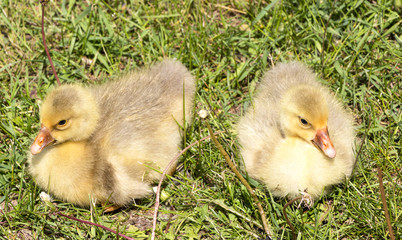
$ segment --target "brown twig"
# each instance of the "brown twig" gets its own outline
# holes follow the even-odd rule
[[[40,0],[40,2],[42,6],[42,21],[41,19],[42,38],[45,50],[50,64],[54,75],[56,79],[59,86],[61,85],[61,83],[59,79],[53,63],[47,46],[46,41],[44,27],[44,22],[45,8],[47,1],[48,0]]]
[[[270,226],[267,221],[265,213],[259,200],[254,191],[237,169],[232,162],[229,156],[222,146],[217,140],[214,135],[211,135],[211,138],[221,153],[224,157],[231,170],[232,170],[249,192],[253,199],[256,204],[260,214],[264,229],[268,237],[272,239],[273,231],[272,231]],[[208,122],[207,121],[205,122],[210,133],[212,134],[212,129]]]
[[[299,196],[295,198],[286,203],[283,208],[283,212],[285,219],[287,223],[291,229],[292,231],[293,239],[296,239],[296,231],[288,217],[286,212],[286,208],[296,201],[303,198],[301,197],[303,196]]]
[[[386,200],[385,192],[383,182],[383,177],[382,170],[380,166],[381,165],[377,165],[378,177],[382,203],[383,204],[383,208],[385,215],[387,225],[391,240],[395,240],[394,232],[393,231],[390,218]]]
[[[165,168],[163,172],[157,187],[156,195],[156,199],[154,211],[153,224],[151,240],[154,240],[155,238],[156,225],[158,212],[159,207],[160,203],[160,192],[162,183],[165,176],[167,172],[170,168],[177,160],[182,154],[195,145],[211,137],[212,136],[222,133],[223,132],[219,131],[213,134],[212,131],[210,136],[203,137],[202,139],[198,140],[193,143],[189,145],[177,154],[168,164]]]
[[[105,226],[99,224],[84,220],[78,219],[78,218],[66,215],[60,212],[55,212],[59,215],[70,219],[76,221],[86,224],[96,226],[102,228],[106,230],[114,233],[121,237],[122,237],[129,240],[134,240],[136,239],[127,236]]]

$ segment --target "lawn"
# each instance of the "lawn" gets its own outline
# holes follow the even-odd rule
[[[222,131],[218,138],[242,174],[246,176],[236,137],[236,124],[251,102],[263,73],[280,61],[298,60],[310,66],[342,102],[350,108],[355,118],[356,130],[356,153],[358,159],[353,176],[347,183],[334,187],[334,191],[315,202],[311,209],[298,209],[295,202],[286,210],[297,232],[297,239],[385,239],[389,237],[380,195],[377,167],[381,167],[389,212],[396,239],[402,239],[402,163],[401,159],[402,97],[402,26],[400,1],[271,1],[136,1],[86,1],[49,1],[46,6],[45,25],[46,38],[54,64],[62,83],[94,84],[116,78],[122,73],[149,65],[168,57],[178,59],[188,67],[198,81],[193,120],[188,128],[183,145],[188,145],[208,135],[206,120],[215,131]],[[41,192],[27,172],[27,151],[40,126],[38,114],[41,101],[50,87],[57,84],[45,53],[41,35],[41,4],[37,1],[2,0],[0,4],[0,231],[0,239],[115,239],[114,233],[62,217],[38,197]],[[180,159],[176,173],[162,184],[162,196],[156,234],[158,239],[266,239],[257,206],[244,185],[237,179],[212,141],[207,139],[189,149]],[[105,214],[101,206],[90,209],[80,208],[68,203],[55,201],[58,212],[103,225],[136,239],[150,239],[155,199],[154,194],[117,212]],[[292,233],[281,211],[288,200],[273,198],[264,186],[248,178],[259,199],[277,239],[291,239]],[[209,112],[207,119],[200,119],[196,112],[203,109]]]

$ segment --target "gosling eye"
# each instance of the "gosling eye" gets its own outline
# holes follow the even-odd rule
[[[311,127],[310,126],[310,123],[305,119],[299,116],[299,121],[302,127],[307,128]]]
[[[58,126],[64,126],[67,122],[67,120],[62,120],[58,122]]]
[[[68,127],[69,125],[69,120],[67,119],[62,119],[64,120],[60,120],[56,125],[56,129],[61,130],[62,130]]]

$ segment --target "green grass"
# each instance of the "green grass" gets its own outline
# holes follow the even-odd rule
[[[48,46],[62,83],[80,82],[93,83],[118,76],[122,72],[150,64],[166,57],[177,58],[187,66],[198,80],[195,113],[204,108],[210,111],[209,121],[215,130],[226,131],[218,137],[244,174],[236,138],[235,124],[248,106],[261,76],[274,63],[294,59],[304,62],[313,68],[333,92],[352,110],[356,120],[357,150],[362,144],[362,151],[352,179],[315,203],[312,209],[304,213],[294,205],[286,210],[299,234],[299,239],[385,239],[389,237],[381,202],[377,174],[377,164],[383,169],[385,189],[393,227],[397,239],[402,239],[402,180],[401,176],[402,80],[401,76],[402,40],[401,8],[396,8],[393,1],[276,1],[272,3],[263,1],[143,1],[84,1],[50,1],[46,8],[45,26]],[[113,239],[115,234],[55,215],[39,198],[40,191],[27,173],[26,153],[39,127],[38,116],[39,105],[49,87],[55,84],[41,40],[40,29],[40,1],[0,1],[0,142],[0,239]],[[158,239],[251,239],[264,238],[259,214],[247,190],[235,177],[211,141],[204,141],[191,149],[181,158],[178,172],[163,185],[163,193],[170,197],[162,201],[157,230]],[[66,214],[105,225],[137,239],[149,239],[155,196],[150,196],[117,213],[104,215],[100,207],[91,210],[78,208],[71,204],[58,202],[57,208]],[[282,209],[286,201],[272,198],[262,185],[250,180],[262,203],[268,219],[280,239],[291,239],[291,232],[284,219]],[[187,145],[209,134],[205,125],[196,115],[186,137]]]

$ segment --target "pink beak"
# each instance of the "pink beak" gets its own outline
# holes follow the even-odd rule
[[[33,143],[30,148],[31,153],[34,155],[40,153],[43,149],[44,148],[56,140],[51,136],[49,129],[42,124],[41,128]]]
[[[318,128],[315,138],[311,141],[320,149],[321,149],[324,154],[330,158],[334,158],[336,155],[336,151],[332,142],[329,136],[328,130],[326,126],[325,128],[319,129]]]

